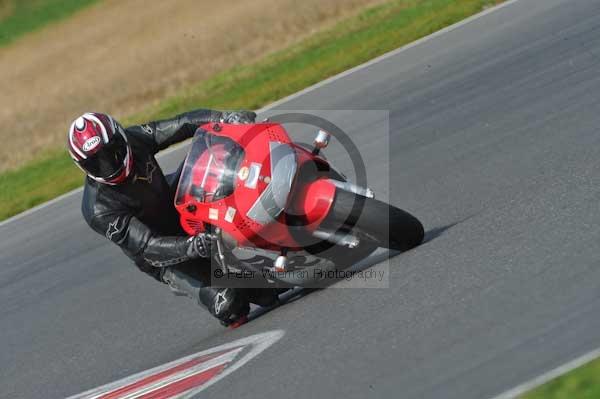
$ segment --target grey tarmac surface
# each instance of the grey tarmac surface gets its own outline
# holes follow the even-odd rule
[[[167,289],[136,271],[118,250],[86,227],[80,215],[78,194],[0,227],[0,396],[4,398],[57,398],[70,395],[234,339],[274,329],[284,329],[286,335],[268,350],[204,393],[213,398],[310,397],[488,398],[600,346],[600,0],[522,0],[283,104],[280,109],[390,110],[390,139],[369,132],[385,129],[385,123],[359,112],[345,113],[348,132],[359,147],[367,165],[370,185],[390,202],[419,216],[428,231],[428,242],[389,261],[389,289],[332,289],[315,292],[273,311],[234,331],[223,329],[191,301],[173,296]],[[170,169],[184,156],[177,150],[163,159]],[[330,159],[339,158],[334,147]]]

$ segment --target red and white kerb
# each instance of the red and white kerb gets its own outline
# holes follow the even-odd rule
[[[275,330],[239,339],[229,343],[212,348],[136,374],[66,399],[186,399],[198,397],[199,393],[218,382],[246,364],[280,339],[285,333],[280,330]]]

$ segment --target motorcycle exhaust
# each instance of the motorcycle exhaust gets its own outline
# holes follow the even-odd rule
[[[317,230],[312,233],[314,237],[337,245],[345,246],[352,249],[357,247],[360,243],[360,240],[356,237],[350,234],[343,234],[335,232],[331,232],[323,230]]]
[[[373,190],[369,188],[363,188],[349,182],[345,182],[337,180],[331,179],[329,181],[339,189],[359,195],[364,197],[373,199],[375,196]]]

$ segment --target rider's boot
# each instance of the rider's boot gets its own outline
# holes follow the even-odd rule
[[[204,287],[200,289],[199,296],[200,303],[207,307],[210,313],[221,321],[221,324],[228,326],[245,322],[250,309],[249,302],[244,289],[235,288],[226,288]]]

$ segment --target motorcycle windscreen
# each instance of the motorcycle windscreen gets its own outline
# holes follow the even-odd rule
[[[226,137],[212,135],[199,128],[194,135],[191,147],[185,162],[179,182],[175,202],[177,206],[193,200],[200,202],[213,202],[233,194],[238,169],[244,157],[244,151],[237,143]]]

